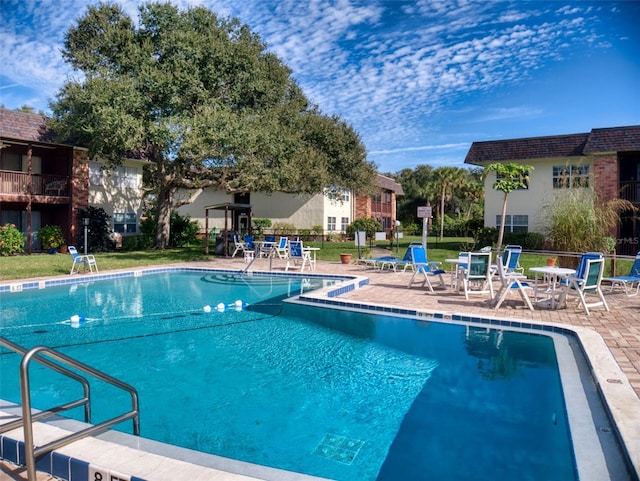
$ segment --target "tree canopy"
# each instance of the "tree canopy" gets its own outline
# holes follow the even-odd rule
[[[100,158],[111,167],[121,164],[125,157],[148,160],[158,211],[157,247],[164,248],[169,240],[169,221],[177,190],[211,186],[228,192],[273,191],[316,193],[331,184],[359,191],[368,190],[373,182],[376,167],[366,159],[366,151],[356,131],[337,116],[326,116],[310,103],[292,77],[289,68],[267,49],[259,37],[237,19],[223,19],[204,7],[195,7],[182,11],[168,3],[149,3],[141,6],[138,25],[115,3],[102,3],[90,7],[65,36],[63,56],[84,78],[67,81],[52,104],[52,127],[63,141],[89,147],[90,156]]]

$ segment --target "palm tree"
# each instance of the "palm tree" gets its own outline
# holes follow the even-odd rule
[[[439,213],[440,221],[440,232],[439,239],[443,240],[444,228],[445,204],[448,195],[451,196],[451,190],[461,185],[466,181],[467,173],[465,169],[454,167],[438,167],[433,171],[434,179],[434,183],[439,187],[440,207]]]

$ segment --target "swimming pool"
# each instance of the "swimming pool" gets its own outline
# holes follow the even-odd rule
[[[39,343],[52,346],[135,386],[140,391],[142,436],[228,457],[342,481],[408,479],[577,479],[558,361],[572,348],[567,338],[465,325],[281,303],[285,297],[338,282],[313,276],[270,277],[184,272],[171,272],[158,275],[70,285],[33,292],[16,293],[2,298],[3,335],[27,348]],[[52,381],[50,372],[32,374],[41,388],[33,397],[35,406],[54,397],[61,404],[72,387],[63,378]],[[94,408],[94,422],[117,413],[119,403],[116,394],[105,391],[100,397],[108,402]],[[0,388],[1,398],[17,401],[17,385],[9,378]],[[2,372],[12,369],[19,357],[7,354],[0,357]],[[44,306],[34,300],[34,295],[46,297]],[[70,321],[75,314],[84,320],[76,325]]]

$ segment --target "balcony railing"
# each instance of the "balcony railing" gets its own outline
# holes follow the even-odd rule
[[[620,184],[620,197],[631,202],[636,203],[640,203],[640,181],[622,181]]]
[[[69,178],[66,176],[39,174],[29,174],[22,172],[0,170],[0,194],[21,195],[29,195],[29,176],[31,180],[31,195],[40,195],[62,197],[69,195]]]

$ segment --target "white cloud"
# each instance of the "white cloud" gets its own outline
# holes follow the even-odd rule
[[[372,152],[401,149],[408,145],[424,145],[425,129],[437,129],[432,119],[464,101],[510,86],[525,82],[551,62],[569,59],[576,48],[610,48],[612,39],[605,38],[593,18],[598,12],[576,6],[557,7],[553,2],[488,2],[484,0],[417,0],[412,2],[335,0],[172,0],[180,9],[202,4],[223,16],[237,16],[263,38],[269,48],[287,64],[307,95],[326,113],[336,113],[355,126]],[[44,98],[51,98],[72,72],[62,60],[60,53],[64,34],[84,12],[91,0],[66,0],[62,3],[39,0],[3,0],[3,34],[0,38],[0,50],[3,54],[3,72],[6,82],[42,92]],[[482,119],[487,120],[523,115],[533,118],[540,113],[532,109],[507,109],[486,112]],[[129,15],[137,19],[139,0],[118,1]],[[14,90],[4,84],[3,100]]]

